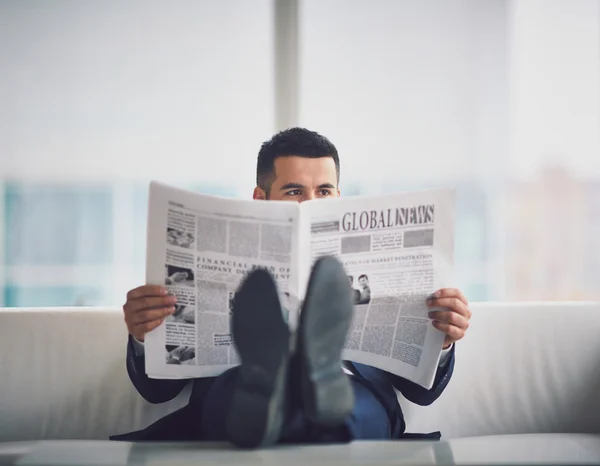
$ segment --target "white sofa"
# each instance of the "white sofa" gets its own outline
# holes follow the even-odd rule
[[[565,432],[570,433],[600,433],[600,303],[545,304],[472,304],[473,318],[466,338],[457,345],[454,377],[442,397],[429,407],[419,407],[401,399],[410,432],[425,432],[441,430],[444,438],[453,438],[501,434]],[[64,309],[0,309],[0,442],[47,439],[106,439],[109,435],[139,429],[186,403],[189,390],[165,405],[150,405],[141,398],[130,383],[125,368],[126,332],[121,310],[112,308]]]

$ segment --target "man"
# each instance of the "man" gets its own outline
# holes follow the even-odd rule
[[[471,314],[467,301],[458,289],[440,289],[427,300],[428,305],[444,309],[430,312],[434,326],[445,334],[444,349],[433,387],[428,390],[405,379],[366,365],[340,361],[344,341],[351,323],[353,308],[348,277],[337,259],[326,257],[316,262],[312,271],[296,335],[291,335],[283,317],[275,282],[266,270],[258,269],[245,278],[233,300],[232,331],[242,364],[217,377],[194,379],[188,405],[141,431],[112,438],[122,440],[228,440],[245,447],[263,446],[278,442],[343,442],[355,439],[389,439],[407,437],[403,415],[397,400],[396,389],[415,404],[428,405],[437,399],[448,383],[454,367],[454,343],[464,337]],[[258,200],[294,200],[299,202],[340,196],[339,182],[340,166],[337,150],[329,140],[315,132],[300,128],[293,128],[279,133],[263,144],[258,156],[256,184],[253,197]],[[127,366],[132,383],[146,400],[153,403],[165,402],[177,396],[189,381],[149,379],[145,374],[143,341],[146,334],[160,325],[175,309],[176,299],[162,286],[146,285],[130,291],[123,309],[130,336],[128,345]]]
[[[371,292],[369,284],[367,274],[363,274],[358,277],[358,281],[360,288],[359,292],[360,296],[358,304],[369,304],[371,297]]]

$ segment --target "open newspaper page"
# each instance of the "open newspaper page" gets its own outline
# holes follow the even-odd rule
[[[242,278],[255,267],[266,267],[277,281],[286,313],[290,311],[290,302],[298,302],[298,285],[290,280],[290,273],[298,248],[298,232],[299,208],[297,204],[288,202],[269,202],[229,199],[192,193],[153,182],[150,187],[148,224],[146,280],[148,284],[165,284],[169,292],[177,297],[176,311],[157,328],[145,336],[146,373],[153,378],[178,378],[215,376],[239,363],[230,332],[230,321],[232,298]]]
[[[322,255],[335,255],[341,260],[347,272],[355,306],[355,318],[345,346],[344,359],[370,365],[403,377],[427,388],[432,387],[440,356],[444,337],[443,333],[434,328],[428,316],[427,297],[436,290],[450,285],[453,268],[454,233],[454,190],[436,190],[431,191],[372,197],[358,197],[319,201],[302,204],[302,223],[310,223],[311,233],[309,241],[303,239],[303,261],[308,256],[312,262]],[[301,287],[306,287],[307,277],[307,273],[301,277]],[[309,269],[303,264],[303,270]]]

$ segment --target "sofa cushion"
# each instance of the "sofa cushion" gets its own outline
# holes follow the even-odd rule
[[[125,360],[127,337],[122,311],[115,309],[70,308],[66,309],[0,309],[0,378],[2,386],[0,400],[0,441],[34,439],[108,439],[109,435],[136,430],[149,424],[186,403],[189,396],[189,390],[171,402],[160,405],[151,405],[140,397],[130,382],[126,371]]]
[[[473,315],[466,337],[457,344],[454,376],[442,396],[429,407],[419,407],[400,397],[407,422],[407,431],[422,432],[441,430],[443,437],[450,438],[485,435],[556,432],[600,432],[600,337],[600,303],[487,303],[470,305]]]

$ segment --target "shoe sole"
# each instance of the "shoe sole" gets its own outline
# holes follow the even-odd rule
[[[233,338],[241,360],[235,388],[226,424],[229,439],[238,446],[249,448],[273,444],[278,440],[285,411],[285,396],[289,351],[290,331],[284,320],[275,282],[268,272],[260,269],[251,274],[241,286],[236,298],[239,303],[233,312],[232,325]]]
[[[346,338],[352,322],[353,308],[350,289],[347,276],[341,264],[334,257],[324,257],[315,263],[311,276],[300,318],[299,335],[299,344],[301,359],[303,404],[306,417],[315,423],[324,426],[337,426],[342,424],[353,409],[354,395],[350,381],[341,368],[341,356]]]

